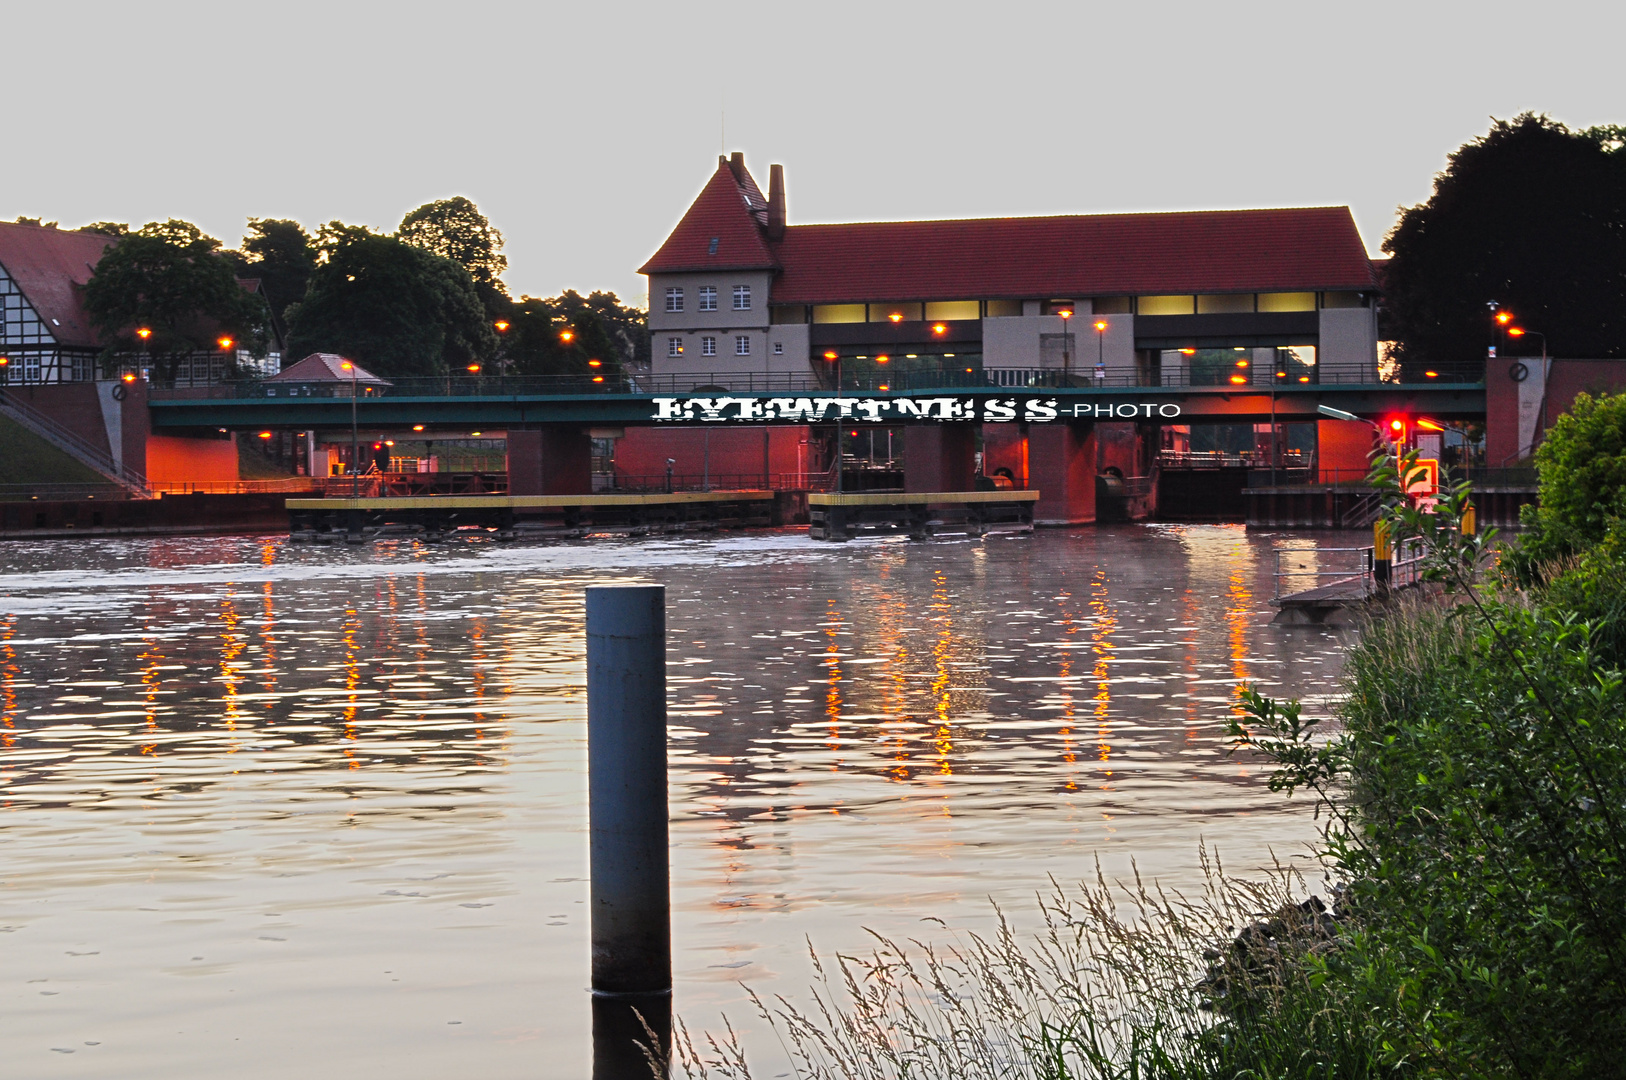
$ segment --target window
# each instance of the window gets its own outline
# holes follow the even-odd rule
[[[1285,292],[1281,293],[1259,293],[1257,299],[1257,311],[1262,312],[1289,312],[1312,311],[1316,309],[1316,298],[1314,292]]]
[[[717,311],[717,289],[713,286],[700,286],[698,290],[699,297],[698,310],[704,312]]]
[[[906,321],[917,322],[923,319],[921,303],[911,303],[872,304],[868,305],[868,322],[891,322],[896,323]]]
[[[735,340],[736,344],[735,356],[746,356],[750,355],[750,338],[745,335],[738,335]]]
[[[1191,295],[1157,295],[1140,297],[1137,304],[1137,314],[1149,316],[1178,315],[1189,315],[1195,313],[1195,297]]]
[[[805,305],[773,305],[770,309],[770,322],[774,324],[803,324],[807,321]]]
[[[987,300],[986,305],[987,317],[1020,317],[1023,312],[1021,300]]]
[[[818,324],[843,323],[862,323],[866,320],[864,304],[827,304],[813,306],[813,323]]]
[[[782,342],[773,342],[773,355],[783,355],[784,351],[784,347]]]
[[[666,290],[666,312],[682,312],[684,308],[684,294],[682,289],[673,287]]]
[[[709,242],[708,251],[708,255],[714,255],[718,253],[719,237],[712,237]]]
[[[704,356],[714,356],[717,354],[716,343],[716,337],[704,336],[701,339],[701,354]]]
[[[669,337],[668,342],[668,351],[667,355],[670,357],[680,357],[683,353],[683,345],[681,337]]]
[[[735,285],[733,289],[733,310],[742,311],[751,310],[751,290],[749,285]]]
[[[1199,295],[1197,299],[1197,314],[1248,313],[1254,312],[1254,294],[1240,293],[1238,294],[1217,294]]]
[[[1092,314],[1131,314],[1131,298],[1127,296],[1099,296],[1092,299]]]
[[[930,321],[975,320],[980,317],[980,305],[977,300],[965,301],[931,302],[925,305],[925,319]]]
[[[1365,294],[1357,292],[1324,292],[1322,296],[1322,308],[1357,308],[1367,306]]]

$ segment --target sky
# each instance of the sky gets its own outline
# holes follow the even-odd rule
[[[790,223],[1347,204],[1374,254],[1401,206],[1424,201],[1448,153],[1499,119],[1538,110],[1575,127],[1626,120],[1626,80],[1617,64],[1626,6],[1607,3],[1122,4],[934,3],[425,3],[112,3],[8,5],[3,91],[12,98],[9,147],[0,167],[0,221],[28,214],[64,224],[186,218],[235,247],[248,217],[293,217],[311,227],[332,219],[392,230],[412,207],[455,194],[472,198],[504,234],[513,295],[606,289],[642,306],[646,287],[636,268],[654,252],[715,168],[718,151],[740,151],[765,189],[769,163],[785,165]]]

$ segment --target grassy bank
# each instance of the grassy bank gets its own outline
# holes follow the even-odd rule
[[[1569,1078],[1626,1076],[1626,546],[1626,399],[1581,397],[1539,451],[1543,500],[1517,550],[1462,529],[1472,491],[1459,484],[1427,515],[1399,495],[1407,461],[1381,463],[1373,477],[1388,488],[1390,530],[1427,540],[1429,589],[1393,606],[1367,628],[1348,661],[1341,731],[1323,734],[1290,703],[1243,693],[1234,727],[1239,749],[1274,761],[1273,791],[1321,800],[1328,879],[1318,899],[1285,870],[1262,881],[1233,880],[1212,865],[1204,895],[1179,898],[1136,883],[1117,890],[1098,878],[1046,904],[1046,932],[1029,942],[1006,930],[941,949],[883,941],[869,957],[836,959],[808,1004],[759,1002],[760,1017],[778,1030],[802,1078],[940,1078]],[[686,1076],[748,1077],[751,1071],[732,1038],[679,1036],[676,1068]]]
[[[73,457],[7,417],[0,416],[0,485],[47,484],[108,484],[108,480]]]

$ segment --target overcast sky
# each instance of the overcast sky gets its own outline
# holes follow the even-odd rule
[[[9,100],[8,150],[0,160],[0,220],[23,214],[74,224],[183,217],[235,246],[248,216],[296,218],[311,227],[334,218],[391,230],[410,208],[450,194],[470,196],[505,234],[514,295],[603,288],[641,305],[645,286],[635,270],[660,243],[714,168],[720,147],[742,151],[765,189],[770,161],[786,166],[790,222],[1348,204],[1374,253],[1401,205],[1425,200],[1448,151],[1521,110],[1544,111],[1575,127],[1626,120],[1626,79],[1618,63],[1626,6],[1611,3],[1067,4],[878,3],[732,4],[709,0],[633,4],[353,3],[215,3],[8,4],[1,87]]]

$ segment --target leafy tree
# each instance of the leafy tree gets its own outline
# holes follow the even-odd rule
[[[1626,395],[1602,395],[1595,397],[1582,392],[1548,432],[1535,454],[1540,483],[1538,504],[1523,508],[1522,521],[1530,530],[1517,553],[1528,578],[1540,562],[1561,558],[1602,542],[1612,529],[1619,529],[1626,518]]]
[[[286,330],[281,321],[287,308],[303,297],[311,274],[316,266],[316,249],[309,234],[299,222],[291,220],[250,218],[242,246],[243,274],[259,278],[280,329]]]
[[[333,222],[321,229],[317,238],[323,257],[310,278],[304,298],[288,310],[290,356],[300,357],[319,350],[344,354],[384,377],[434,376],[463,369],[468,364],[495,355],[498,342],[468,272],[458,264],[392,237],[379,235],[364,228]]]
[[[1575,357],[1626,357],[1626,158],[1617,126],[1576,133],[1549,118],[1526,113],[1509,122],[1496,121],[1488,133],[1453,152],[1428,201],[1405,210],[1383,247],[1392,257],[1386,269],[1384,306],[1387,331],[1398,343],[1400,363],[1410,366],[1479,360],[1493,341],[1488,301],[1510,308],[1527,327],[1543,332],[1552,353]]]
[[[131,231],[127,223],[104,221],[98,221],[82,226],[78,231],[82,232],[95,233],[116,238],[121,238],[128,235]]]
[[[53,229],[58,228],[58,222],[54,221],[44,221],[40,218],[36,217],[29,217],[20,215],[15,219],[15,223]]]
[[[559,296],[547,299],[525,296],[514,304],[508,318],[512,326],[504,336],[508,370],[521,375],[611,374],[648,357],[647,316],[643,311],[622,307],[615,293],[595,292],[586,297],[570,289]],[[600,360],[600,366],[594,369],[589,361]]]
[[[459,263],[468,271],[480,294],[489,316],[495,319],[506,315],[510,301],[500,276],[507,270],[507,258],[500,253],[504,243],[502,235],[467,197],[456,196],[425,204],[408,213],[400,224],[397,235],[403,241]]]
[[[162,381],[173,378],[175,364],[185,353],[217,349],[217,339],[225,334],[256,355],[263,355],[269,343],[269,313],[262,298],[246,292],[236,280],[231,262],[222,256],[219,242],[188,222],[173,219],[148,224],[122,238],[101,258],[84,290],[86,308],[94,324],[117,348],[140,349],[151,355],[156,373]],[[135,334],[139,328],[152,331],[145,341]]]

